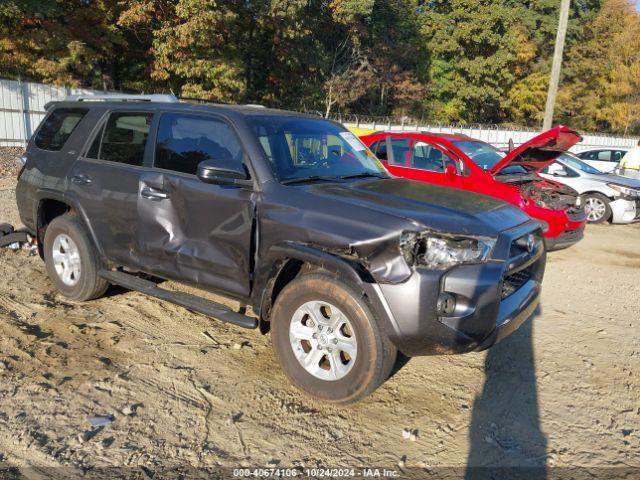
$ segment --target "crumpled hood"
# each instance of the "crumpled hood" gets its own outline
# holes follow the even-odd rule
[[[356,209],[372,210],[383,214],[376,217],[381,223],[390,216],[407,220],[407,229],[423,230],[428,229],[448,233],[495,237],[500,232],[526,222],[529,218],[525,213],[513,206],[494,198],[462,190],[399,178],[382,180],[369,180],[339,184],[334,183],[318,184],[306,187],[308,194],[330,198],[339,204],[345,217],[358,218]]]

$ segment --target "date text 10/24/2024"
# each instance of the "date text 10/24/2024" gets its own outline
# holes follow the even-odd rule
[[[396,470],[381,468],[288,468],[244,468],[233,470],[233,478],[284,478],[291,477],[310,478],[398,478],[399,474]]]

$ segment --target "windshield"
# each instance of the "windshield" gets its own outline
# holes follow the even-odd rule
[[[574,156],[564,153],[558,158],[561,162],[570,167],[588,174],[599,175],[604,174],[603,172],[591,166]]]
[[[491,145],[480,141],[468,140],[452,140],[452,143],[461,150],[469,157],[473,160],[475,164],[485,170],[489,170],[495,166],[501,159],[505,157],[505,154]]]
[[[310,118],[286,116],[252,115],[247,117],[249,124],[257,136],[266,155],[279,180],[283,183],[312,178],[325,180],[340,179],[345,177],[378,176],[387,178],[388,174],[380,162],[361,142],[355,135],[330,121]]]

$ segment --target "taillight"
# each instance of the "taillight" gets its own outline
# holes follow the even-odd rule
[[[18,168],[18,173],[17,178],[19,179],[24,170],[26,166],[27,159],[26,155],[20,155],[22,156],[16,157],[16,164]]]

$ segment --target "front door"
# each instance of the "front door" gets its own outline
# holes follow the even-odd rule
[[[387,165],[388,170],[394,175],[425,182],[464,189],[469,187],[461,176],[462,170],[461,165],[439,146],[420,140],[415,140],[407,138],[395,138],[391,135],[388,139],[388,148],[390,153]],[[445,170],[449,164],[455,168],[456,175],[450,176],[445,175]]]
[[[168,112],[161,115],[155,140],[155,150],[152,167],[141,176],[138,203],[139,228],[137,233],[141,257],[150,273],[239,296],[248,296],[250,288],[252,241],[255,225],[255,201],[253,191],[245,187],[209,184],[201,181],[196,176],[198,164],[204,160],[226,159],[244,164],[245,154],[239,139],[231,126],[216,116],[185,114]]]

